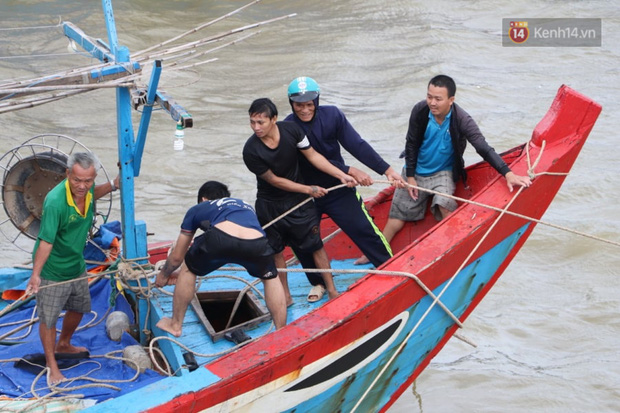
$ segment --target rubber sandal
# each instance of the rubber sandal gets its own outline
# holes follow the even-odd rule
[[[322,299],[326,291],[325,287],[321,284],[319,284],[312,287],[307,297],[307,301],[313,303],[318,301]]]

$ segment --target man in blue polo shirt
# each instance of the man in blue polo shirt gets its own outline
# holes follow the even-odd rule
[[[456,86],[453,79],[445,75],[437,75],[429,81],[426,99],[417,103],[413,108],[410,116],[405,148],[406,165],[403,174],[409,184],[451,195],[455,192],[455,182],[461,180],[465,183],[466,177],[463,155],[468,142],[475,148],[476,152],[505,178],[508,188],[511,192],[515,186],[529,187],[531,181],[529,177],[514,174],[504,161],[486,141],[475,122],[468,113],[455,103]],[[388,221],[383,231],[388,242],[401,230],[406,221],[416,221],[424,218],[428,200],[431,199],[431,211],[438,221],[444,218],[457,208],[456,200],[408,187],[405,189],[397,189],[394,195]]]
[[[156,277],[155,284],[160,287],[174,283],[173,312],[172,318],[164,317],[156,326],[177,337],[181,336],[183,320],[188,306],[195,293],[195,283],[197,275],[205,275],[228,263],[234,263],[244,266],[249,274],[260,279],[264,286],[266,304],[271,314],[276,329],[282,328],[286,323],[286,301],[283,287],[279,279],[274,259],[274,252],[269,243],[252,207],[241,199],[231,198],[227,186],[217,181],[208,181],[199,189],[197,198],[198,204],[188,210],[181,225],[181,232],[166,261]],[[192,242],[195,232],[199,229],[205,231]]]

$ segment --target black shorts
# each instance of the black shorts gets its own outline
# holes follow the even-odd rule
[[[288,245],[302,252],[312,253],[322,248],[323,245],[320,234],[320,220],[313,202],[308,202],[289,214],[274,223],[265,229],[269,242],[276,253],[281,252]],[[291,204],[284,202],[274,202],[258,198],[256,202],[256,212],[260,222],[263,226],[284,213],[296,205],[297,203]]]
[[[247,240],[234,237],[214,227],[210,228],[195,239],[185,256],[185,263],[190,271],[197,275],[205,275],[227,264],[232,263],[244,266],[250,275],[262,279],[269,279],[277,277],[277,271],[273,256],[274,252],[266,237]]]

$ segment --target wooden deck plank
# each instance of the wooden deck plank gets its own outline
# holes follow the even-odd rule
[[[195,311],[190,305],[185,316],[182,337],[176,338],[168,334],[166,336],[177,341],[197,354],[195,359],[200,366],[215,358],[207,355],[215,355],[233,349],[235,345],[226,339],[222,339],[214,343],[211,339]],[[291,323],[327,302],[327,293],[320,302],[312,303],[307,302],[307,295],[311,287],[304,273],[292,272],[288,278],[290,291],[295,303],[287,309],[287,323]],[[244,272],[230,271],[223,269],[211,274],[200,283],[198,291],[204,291],[242,289],[248,284],[226,277],[228,275],[242,278],[251,283],[257,279]],[[172,296],[162,293],[157,293],[152,301],[153,316],[154,324],[162,317],[170,317],[172,313]],[[365,274],[334,274],[334,280],[337,288],[341,293]],[[246,333],[254,339],[258,338],[274,330],[270,320],[246,330]],[[332,269],[366,269],[373,268],[372,265],[353,266],[353,259],[332,261]],[[183,359],[179,359],[179,354],[173,355],[165,352],[167,357],[175,357],[177,365],[181,365],[185,363]],[[163,289],[171,294],[174,290],[174,286],[168,286]],[[262,283],[257,283],[256,288],[263,294]],[[186,374],[188,370],[184,369],[180,374]],[[290,268],[302,268],[297,265]],[[181,354],[187,350],[181,349]],[[261,298],[261,304],[265,305]]]

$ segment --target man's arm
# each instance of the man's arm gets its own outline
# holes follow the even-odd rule
[[[363,171],[351,166],[348,170],[348,174],[354,178],[361,186],[369,186],[373,184],[373,181],[369,174]]]
[[[95,186],[94,193],[94,198],[95,200],[99,199],[109,193],[115,191],[119,188],[119,175],[112,181],[108,182]]]
[[[342,111],[334,107],[335,111],[333,115],[333,119],[337,126],[336,136],[338,141],[342,147],[360,162],[372,170],[381,175],[385,174],[385,171],[389,168],[389,164],[383,160],[383,159],[368,142],[363,139],[359,133],[355,130]],[[352,173],[341,168],[344,172],[353,175]]]
[[[178,237],[176,242],[173,247],[164,264],[161,268],[155,280],[155,286],[162,287],[168,284],[171,274],[181,265],[192,241],[194,233],[181,232]]]
[[[347,186],[352,187],[357,185],[357,181],[351,176],[346,174],[342,171],[330,163],[326,158],[311,147],[309,147],[301,150],[302,154],[307,158],[310,163],[318,169],[340,180],[343,184],[347,184]]]
[[[531,183],[531,179],[527,176],[516,175],[509,167],[497,152],[489,145],[473,118],[459,107],[461,120],[460,125],[462,132],[475,149],[479,155],[505,177],[510,192],[513,191],[514,186],[530,187]]]
[[[44,265],[47,261],[52,250],[53,244],[47,242],[39,239],[39,245],[34,257],[33,268],[31,276],[26,289],[26,295],[30,294],[34,294],[38,293],[39,288],[41,281],[40,275]]]
[[[419,149],[423,139],[423,133],[418,130],[424,126],[419,123],[418,117],[423,109],[427,105],[425,101],[419,101],[412,109],[409,120],[408,128],[406,136],[405,149],[406,173],[406,177],[414,177],[417,165]]]
[[[271,170],[266,170],[268,171],[258,176],[271,185],[282,190],[289,192],[293,192],[305,194],[316,198],[321,197],[327,194],[327,190],[321,187],[314,185],[306,185],[295,182],[286,178],[280,177],[274,174]]]
[[[514,172],[510,171],[505,176],[510,193],[513,191],[514,186],[518,186],[529,187],[532,183],[530,178],[527,176],[516,175]]]
[[[387,177],[391,184],[397,188],[402,188],[406,186],[404,181],[401,175],[394,170],[390,165],[387,170],[383,173]]]
[[[354,167],[350,167],[348,174],[352,176],[360,185],[365,186],[369,186],[373,184],[373,181],[369,174]],[[399,174],[389,165],[384,174],[393,186],[400,188],[404,187],[405,183],[400,174]]]

